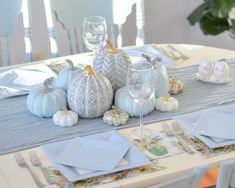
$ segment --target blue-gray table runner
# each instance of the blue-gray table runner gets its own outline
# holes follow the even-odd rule
[[[3,154],[24,149],[41,145],[47,143],[71,138],[76,136],[80,136],[102,132],[114,129],[119,129],[137,126],[139,122],[139,118],[131,118],[126,126],[114,127],[106,125],[101,118],[97,119],[80,119],[77,126],[66,128],[55,126],[51,118],[39,118],[34,116],[29,113],[26,107],[26,96],[22,96],[20,97],[13,97],[0,100],[0,154]],[[169,70],[168,73],[178,79],[182,80],[185,85],[185,89],[182,94],[175,96],[180,101],[180,106],[178,110],[174,112],[166,113],[155,111],[144,117],[144,122],[149,123],[156,122],[165,119],[169,119],[177,115],[187,113],[228,103],[231,103],[235,101],[235,64],[230,63],[232,81],[223,85],[218,85],[205,83],[198,80],[195,74],[197,71],[198,65],[177,69]]]

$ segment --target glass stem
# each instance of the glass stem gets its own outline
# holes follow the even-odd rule
[[[143,105],[143,102],[139,102],[139,114],[140,120],[139,125],[140,123],[140,129],[141,135],[143,135],[144,129],[142,119],[143,121],[143,113],[142,109]]]

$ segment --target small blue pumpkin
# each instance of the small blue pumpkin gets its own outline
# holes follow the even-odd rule
[[[126,88],[127,87],[123,87],[119,89],[118,89],[115,94],[115,106],[116,106],[121,110],[127,112],[131,117],[135,116],[139,116],[139,106],[129,94]],[[154,96],[153,97],[145,101],[144,105],[143,103],[142,111],[143,115],[146,115],[154,110],[156,100]]]
[[[53,78],[49,78],[45,80],[43,84],[33,87],[27,97],[27,107],[30,112],[34,115],[40,117],[51,117],[58,111],[67,106],[67,98],[66,93],[64,90],[60,89],[55,89],[51,87],[49,87],[49,83],[51,83]]]
[[[169,91],[169,82],[168,77],[167,70],[165,66],[161,64],[161,60],[160,57],[156,57],[152,59],[151,58],[150,56],[143,54],[142,56],[147,59],[147,61],[153,64],[155,71],[155,77],[156,75],[155,84],[155,94],[156,98],[164,96],[167,96]]]
[[[56,88],[60,88],[66,91],[67,91],[72,81],[77,74],[82,72],[82,70],[78,68],[75,68],[73,62],[71,60],[67,59],[65,60],[69,65],[69,67],[67,68],[62,69],[59,73],[55,80],[54,79],[54,84]]]

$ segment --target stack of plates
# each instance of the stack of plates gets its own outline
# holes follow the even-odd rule
[[[186,115],[180,116],[175,118],[180,125],[181,126],[186,129],[189,133],[202,141],[208,146],[211,148],[216,148],[225,146],[235,144],[235,115],[232,113],[228,114],[216,111],[205,111],[203,112],[198,112],[189,114],[191,115]]]
[[[42,147],[46,154],[54,165],[68,180],[72,182],[92,177],[106,174],[128,169],[142,166],[150,164],[148,163],[150,162],[123,137],[116,131],[111,131],[103,133],[82,137],[78,137],[73,139],[60,142],[53,143],[42,146]]]

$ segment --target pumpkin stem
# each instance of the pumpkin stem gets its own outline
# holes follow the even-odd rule
[[[156,63],[161,61],[161,57],[157,56],[152,59],[151,58],[150,56],[146,54],[142,54],[142,58],[143,56],[147,61],[148,62],[152,64],[153,65],[157,64]]]
[[[117,51],[117,49],[115,49],[111,41],[110,40],[106,40],[106,42],[109,48],[109,51],[113,54],[115,54]]]
[[[69,68],[70,70],[74,70],[75,68],[73,62],[69,59],[64,60],[69,64]]]
[[[85,68],[85,74],[89,76],[96,74],[95,73],[91,65],[87,65]]]
[[[115,106],[112,106],[112,110],[111,111],[116,114],[120,114],[121,112],[119,108]]]
[[[68,112],[67,108],[64,106],[62,108],[63,113],[64,112]]]
[[[49,87],[49,86],[52,82],[54,78],[53,77],[49,77],[51,78],[48,78],[44,81],[43,86],[44,84],[43,91],[43,92],[48,93],[49,93],[53,92],[53,88]]]
[[[168,95],[163,97],[163,101],[165,102],[169,102],[168,101],[170,97],[170,94],[168,94]]]

